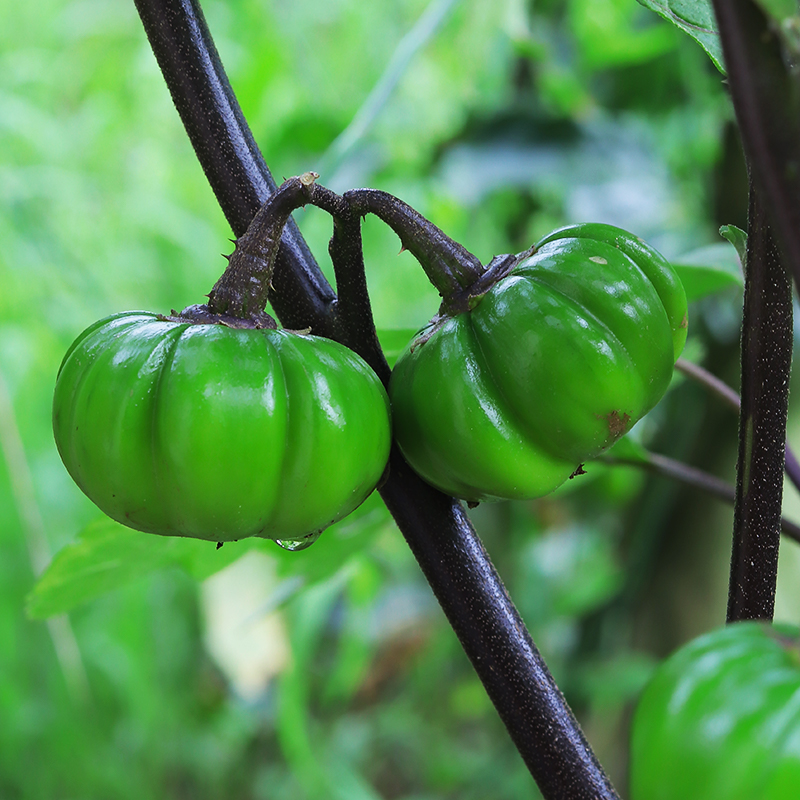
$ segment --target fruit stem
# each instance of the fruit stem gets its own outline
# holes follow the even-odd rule
[[[235,241],[235,248],[229,259],[228,266],[209,294],[208,310],[213,314],[245,319],[268,315],[262,314],[267,302],[282,232],[293,211],[309,202],[312,187],[317,177],[317,173],[307,172],[300,176],[288,179],[270,196],[260,209],[243,235]]]
[[[345,192],[344,197],[354,212],[360,216],[371,213],[383,220],[400,238],[403,249],[411,252],[423,268],[432,284],[437,288],[445,303],[469,289],[485,272],[479,259],[407,204],[390,194],[382,191],[370,189],[357,189]]]
[[[335,306],[335,315],[337,339],[362,357],[376,373],[387,388],[391,371],[381,348],[376,331],[367,284],[361,233],[362,217],[354,212],[344,198],[316,182],[311,189],[310,204],[328,213],[333,218],[333,232],[328,248],[335,275],[337,298]]]

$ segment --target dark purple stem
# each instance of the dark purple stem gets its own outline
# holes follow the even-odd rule
[[[403,532],[426,577],[437,592],[436,596],[546,800],[608,800],[619,797],[596,759],[574,717],[509,597],[480,540],[473,532],[464,508],[420,480],[396,451],[391,460],[392,478],[380,491],[389,511],[405,520]],[[434,535],[429,535],[428,524],[431,519],[442,520]]]
[[[755,185],[784,256],[786,266],[796,281],[800,281],[800,77],[796,69],[790,69],[784,61],[778,36],[757,3],[752,0],[713,0],[722,46],[730,91],[744,148]]]
[[[546,800],[610,800],[618,797],[594,756],[460,504],[424,484],[394,452],[389,477],[380,491],[499,713]],[[199,158],[220,203],[235,232],[240,235],[274,187],[225,76],[197,3],[190,0],[135,0],[148,37]],[[358,335],[343,331],[334,296],[299,236],[287,229],[276,266],[273,306],[284,324],[291,327],[311,326],[318,332],[357,345]],[[360,289],[356,288],[352,302],[356,304]],[[353,319],[353,308],[345,317]],[[361,314],[369,316],[368,306]]]
[[[755,189],[751,187],[745,279],[744,312],[742,330],[742,383],[734,530],[727,618],[729,622],[746,619],[773,619],[780,535],[788,393],[792,348],[792,315],[791,282],[781,260],[780,253]]]
[[[404,249],[412,253],[422,266],[431,282],[437,289],[446,302],[474,284],[484,272],[480,260],[434,225],[410,206],[392,195],[378,190],[368,189],[357,189],[347,192],[344,196],[355,213],[362,216],[370,213],[379,217],[397,234]]]
[[[790,275],[800,280],[800,86],[796,72],[785,63],[778,35],[757,3],[752,0],[713,0],[731,95],[750,172],[751,185],[742,350],[742,377],[737,494],[727,620],[772,619],[777,571],[778,531],[782,500],[788,383],[792,344]]]
[[[364,263],[361,230],[362,218],[354,213],[346,199],[318,184],[314,184],[310,203],[328,212],[332,216],[334,224],[333,234],[329,243],[329,251],[335,274],[338,293],[337,318],[340,333],[339,340],[359,354],[373,369],[387,388],[391,372],[380,345],[373,319]]]

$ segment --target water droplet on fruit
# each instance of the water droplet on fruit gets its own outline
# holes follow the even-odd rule
[[[316,542],[320,535],[320,532],[314,532],[297,539],[286,539],[276,540],[276,543],[281,547],[292,552],[304,550]]]

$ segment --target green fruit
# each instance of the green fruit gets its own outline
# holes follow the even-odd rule
[[[519,256],[510,272],[469,300],[469,310],[435,318],[415,339],[397,361],[390,384],[395,434],[404,457],[423,478],[444,492],[470,501],[534,498],[549,493],[573,474],[579,465],[609,447],[658,402],[670,383],[674,362],[685,344],[687,311],[684,290],[674,271],[661,255],[629,233],[607,225],[591,224],[559,229],[538,243],[533,253]]]
[[[224,542],[252,536],[295,542],[311,536],[350,513],[372,492],[386,465],[391,437],[387,395],[375,374],[356,354],[331,340],[279,330],[233,328],[218,324],[198,324],[141,312],[127,312],[101,320],[82,333],[67,352],[58,374],[53,411],[54,436],[65,466],[80,488],[110,517],[136,530]]]
[[[800,795],[800,629],[753,622],[738,622],[695,639],[663,663],[647,686],[636,709],[632,731],[630,797],[634,800],[794,800]]]

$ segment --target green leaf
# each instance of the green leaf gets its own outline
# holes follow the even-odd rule
[[[741,264],[736,250],[729,245],[720,243],[700,248],[684,255],[674,261],[672,265],[683,283],[688,301],[692,302],[733,286],[743,287],[743,278]]]
[[[624,577],[613,542],[600,530],[590,525],[573,524],[563,528],[554,528],[532,541],[522,556],[528,579],[537,581],[546,591],[546,598],[556,616],[578,616],[600,606],[615,594],[621,587]]]
[[[720,72],[725,73],[721,43],[717,29],[716,20],[710,0],[638,0],[640,4],[654,11],[667,20],[675,25],[697,41],[709,56],[714,64]]]
[[[226,566],[243,552],[233,547],[216,550],[215,543],[177,537],[164,537],[135,531],[104,517],[91,523],[79,534],[77,541],[63,548],[55,557],[27,598],[27,612],[33,618],[44,618],[62,613],[160,569],[172,566],[182,566],[205,576]]]
[[[576,671],[576,682],[593,703],[603,709],[613,709],[628,701],[636,698],[652,675],[658,663],[657,659],[651,655],[639,652],[623,650],[612,655],[591,658],[587,661],[583,661]]]
[[[377,492],[373,493],[361,506],[345,519],[325,530],[318,541],[310,549],[297,552],[286,551],[267,540],[262,540],[276,563],[278,574],[285,578],[300,578],[306,587],[325,581],[338,573],[354,557],[368,551],[377,534],[393,524],[388,511]]]
[[[281,549],[274,541],[255,537],[228,543],[218,549],[215,543],[184,537],[160,536],[132,530],[106,517],[93,521],[78,536],[75,542],[63,548],[55,557],[27,597],[27,611],[30,617],[40,619],[63,613],[156,571],[170,567],[179,567],[197,580],[203,580],[227,566],[250,550],[257,549],[267,552],[276,559],[279,573],[283,576],[297,576],[307,586],[326,580],[337,573],[351,556],[367,548],[374,534],[389,522],[389,515],[376,492],[343,521],[327,529],[312,550],[292,552]]]
[[[720,227],[719,231],[720,235],[733,245],[736,249],[741,264],[744,264],[746,260],[746,255],[747,233],[741,229],[734,225],[725,225]]]

